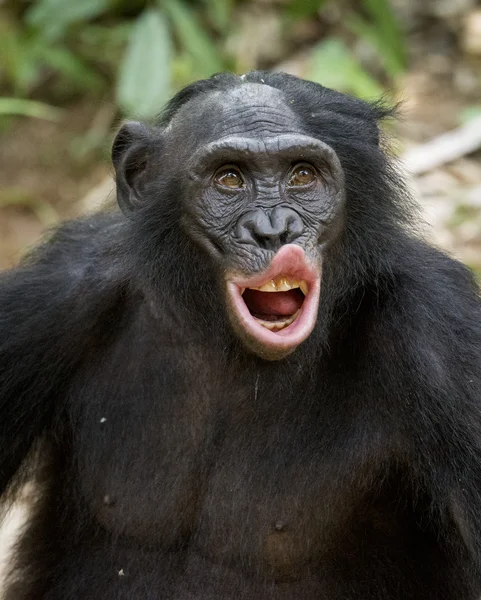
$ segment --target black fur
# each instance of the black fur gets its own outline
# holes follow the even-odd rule
[[[162,145],[157,134],[179,119],[188,102],[207,102],[211,94],[255,82],[280,89],[301,124],[302,132],[330,144],[340,159],[346,177],[346,212],[343,232],[326,252],[318,324],[308,340],[286,359],[269,363],[247,352],[229,327],[212,257],[186,233],[179,196],[183,167],[152,180],[153,167],[144,161],[136,172],[127,172],[137,209],[128,215],[99,215],[64,225],[22,265],[0,277],[0,494],[11,500],[32,462],[36,464],[38,499],[20,543],[7,594],[7,600],[195,600],[243,598],[247,600],[478,600],[481,590],[481,307],[475,282],[464,266],[427,245],[411,229],[418,220],[406,191],[379,142],[378,123],[389,111],[286,75],[255,72],[242,78],[225,74],[195,84],[177,94],[157,123],[142,130],[142,142],[161,171]]]

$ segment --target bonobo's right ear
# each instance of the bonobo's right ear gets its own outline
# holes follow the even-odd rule
[[[148,172],[149,162],[154,142],[152,133],[147,126],[139,122],[124,122],[114,140],[112,150],[112,159],[116,174],[117,200],[122,212],[127,215],[141,205],[143,189]]]

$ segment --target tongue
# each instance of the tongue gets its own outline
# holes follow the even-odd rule
[[[290,290],[286,292],[263,292],[251,289],[246,289],[243,295],[243,298],[250,312],[263,315],[289,316],[295,313],[302,305],[304,296],[299,289]]]

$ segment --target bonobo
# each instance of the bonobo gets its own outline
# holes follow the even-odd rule
[[[112,144],[120,211],[67,223],[18,267],[0,278],[0,489],[6,506],[24,481],[35,473],[37,497],[18,546],[6,593],[7,600],[477,600],[481,593],[481,306],[475,282],[465,267],[430,246],[415,232],[419,217],[388,153],[378,124],[391,113],[379,103],[370,104],[285,74],[252,72],[242,77],[222,73],[178,92],[154,124],[125,123]]]

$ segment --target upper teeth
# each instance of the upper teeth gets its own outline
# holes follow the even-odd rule
[[[284,276],[280,276],[265,283],[259,287],[251,287],[250,289],[258,290],[264,292],[275,292],[288,291],[292,289],[300,288],[304,295],[308,295],[308,287],[307,282],[303,280],[299,281],[290,279]]]

